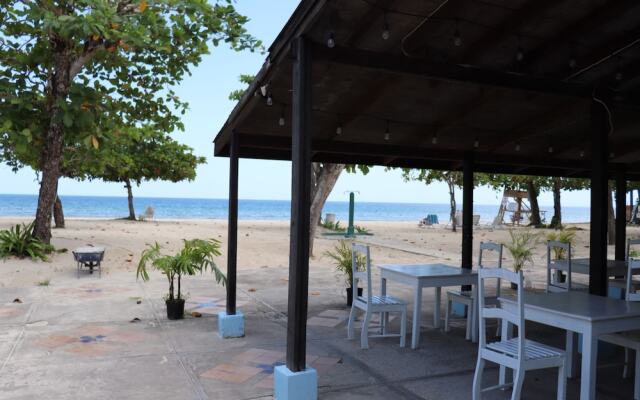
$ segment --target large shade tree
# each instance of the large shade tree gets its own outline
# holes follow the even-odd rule
[[[231,0],[86,0],[46,0],[35,2],[16,0],[1,0],[0,25],[0,134],[13,151],[39,153],[40,187],[34,235],[45,242],[50,242],[51,216],[66,143],[76,143],[96,147],[122,127],[148,126],[167,133],[183,127],[179,117],[187,108],[171,88],[182,80],[212,47],[226,41],[234,50],[255,49],[261,45],[244,28],[247,19],[236,12]]]

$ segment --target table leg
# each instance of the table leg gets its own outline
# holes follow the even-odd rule
[[[472,333],[472,343],[478,343],[479,327],[479,303],[478,296],[477,285],[472,285],[472,291],[473,305],[471,306],[473,309]]]
[[[384,312],[380,314],[380,319],[382,335],[386,335],[387,333],[388,321],[389,317],[388,319],[389,314],[385,312]],[[380,286],[381,296],[386,296],[386,285],[387,281],[386,278],[381,277],[381,281]]]
[[[436,287],[435,290],[435,296],[434,317],[434,321],[433,325],[435,329],[439,328],[440,323],[441,295],[441,287]]]
[[[421,315],[422,293],[422,287],[416,285],[415,289],[414,298],[413,322],[412,329],[412,349],[416,349],[418,347],[420,336]]]
[[[577,353],[578,334],[574,332],[570,331],[566,331],[566,341],[565,352],[566,350],[568,364],[567,369],[567,378],[573,378],[577,369],[578,351]]]
[[[596,371],[598,343],[597,339],[590,330],[583,332],[582,347],[582,364],[581,379],[580,400],[595,400],[596,375]]]

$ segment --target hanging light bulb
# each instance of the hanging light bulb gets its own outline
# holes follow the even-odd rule
[[[284,109],[281,113],[278,123],[279,123],[279,126],[284,127],[286,122],[285,120]]]
[[[385,12],[383,16],[384,21],[383,25],[382,38],[384,40],[388,40],[390,37],[390,31],[388,22],[387,17],[387,13]]]
[[[583,158],[584,158],[585,154],[585,152],[586,151],[582,150],[580,152],[580,157]]]
[[[462,45],[462,41],[461,36],[459,29],[459,23],[457,19],[456,20],[456,28],[454,34],[454,41],[453,39],[454,46],[459,47]]]
[[[521,149],[521,147],[519,143],[516,143],[515,150],[517,152],[519,152]]]
[[[389,122],[387,119],[386,123],[386,127],[384,137],[385,142],[390,140],[390,135]]]
[[[575,57],[572,56],[569,60],[569,65],[570,69],[575,69],[577,65],[577,61],[576,61]]]
[[[335,39],[333,32],[330,32],[328,36],[327,43],[327,47],[330,48],[334,48],[336,44]]]
[[[619,82],[623,79],[623,75],[621,70],[618,68],[615,75],[615,80]]]
[[[479,146],[480,144],[478,139],[475,139],[473,145],[474,148],[479,148]]]
[[[341,125],[338,125],[336,128],[336,135],[338,135],[338,136],[342,134],[343,133],[343,129]]]
[[[269,93],[267,97],[267,98],[266,102],[268,106],[272,106],[273,104],[273,99],[271,94]]]
[[[438,139],[437,135],[434,135],[432,138],[432,144],[436,145],[438,143]]]
[[[516,54],[516,59],[518,62],[522,62],[524,59],[524,49],[519,44]]]
[[[554,150],[553,146],[549,146],[548,151],[548,153],[553,153],[554,151]]]

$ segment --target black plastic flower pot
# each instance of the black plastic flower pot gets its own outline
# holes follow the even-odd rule
[[[346,288],[347,296],[347,306],[352,306],[353,300],[353,288],[349,287],[350,288]],[[357,288],[357,294],[358,296],[362,296],[363,294],[363,288]]]
[[[170,320],[176,320],[183,319],[184,315],[184,311],[185,299],[175,299],[173,300],[166,300],[167,318]]]

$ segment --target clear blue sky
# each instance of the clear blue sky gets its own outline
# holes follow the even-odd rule
[[[248,53],[237,53],[222,47],[215,48],[182,84],[176,89],[179,96],[190,104],[190,108],[184,119],[186,130],[175,134],[175,138],[193,147],[198,155],[207,156],[208,164],[199,167],[196,181],[179,183],[155,182],[144,183],[134,190],[134,194],[139,196],[162,197],[226,198],[228,194],[228,159],[212,157],[212,140],[235,104],[228,100],[228,93],[239,87],[238,76],[243,73],[256,74],[264,60],[264,55]],[[329,200],[345,200],[344,192],[348,190],[358,190],[362,201],[449,203],[446,185],[434,184],[428,187],[419,183],[404,183],[397,172],[384,172],[383,168],[377,167],[367,177],[360,174],[343,174]],[[289,199],[291,194],[290,162],[282,162],[251,160],[240,160],[240,197],[244,199]],[[272,42],[297,5],[298,0],[238,0],[237,9],[252,20],[247,26],[250,32],[268,45]],[[98,181],[83,182],[61,179],[59,192],[63,195],[92,195],[125,196],[123,185]],[[23,170],[16,174],[5,166],[0,166],[1,192],[13,194],[37,194],[38,188],[33,170]],[[589,192],[563,193],[563,206],[589,206]],[[501,195],[486,188],[478,188],[474,199],[479,204],[498,204]],[[543,205],[552,205],[552,196],[546,192],[539,201]]]

